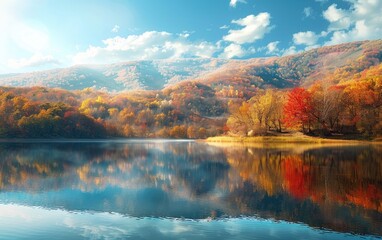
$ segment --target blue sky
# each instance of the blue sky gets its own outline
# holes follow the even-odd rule
[[[24,0],[0,0],[0,73],[25,72],[64,67],[80,64],[100,64],[134,60],[203,57],[210,57],[244,59],[255,57],[282,56],[326,45],[330,45],[359,40],[382,39],[382,0],[205,0]]]

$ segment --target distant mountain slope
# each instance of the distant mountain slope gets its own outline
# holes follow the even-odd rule
[[[34,86],[53,87],[57,87],[69,90],[74,90],[92,87],[96,89],[105,89],[111,91],[138,90],[156,90],[161,89],[167,85],[176,83],[183,80],[195,78],[216,69],[233,60],[215,59],[181,59],[177,60],[164,60],[142,61],[137,61],[105,65],[83,65],[37,72],[14,74],[0,75],[0,85],[5,86],[20,86],[29,87]]]
[[[244,61],[231,62],[210,73],[197,79],[205,84],[214,86],[219,85],[244,85],[248,87],[261,88],[273,87],[278,88],[282,88],[298,86],[308,86],[317,80],[325,80],[330,79],[337,82],[352,78],[353,75],[381,63],[382,59],[382,40],[356,42],[319,48],[304,52],[299,54],[277,58],[277,57],[265,59],[252,59]]]
[[[382,59],[382,40],[370,41],[356,42],[319,48],[290,56],[240,60],[208,59],[189,59],[167,60],[138,61],[105,65],[87,65],[37,72],[17,74],[0,75],[0,85],[7,86],[33,86],[56,87],[71,90],[88,88],[103,89],[110,91],[143,90],[159,90],[186,80],[196,80],[215,89],[219,93],[235,90],[236,94],[246,95],[260,88],[274,87],[279,88],[285,88],[297,86],[310,86],[314,81],[325,79],[337,82],[342,82],[352,78],[352,75],[359,73],[373,66],[380,64]]]

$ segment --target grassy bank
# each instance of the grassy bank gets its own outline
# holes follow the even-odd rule
[[[357,140],[341,139],[334,139],[326,138],[314,137],[303,135],[286,135],[284,136],[269,136],[247,137],[221,136],[213,137],[206,139],[207,142],[234,143],[302,143],[306,144],[310,143],[314,144],[321,143],[354,143],[369,142],[373,141],[362,140],[356,139]]]

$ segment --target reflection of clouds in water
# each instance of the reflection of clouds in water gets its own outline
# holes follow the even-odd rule
[[[190,226],[186,226],[178,224],[175,224],[174,229],[173,227],[173,231],[174,233],[178,233],[191,232],[193,230]]]
[[[73,231],[78,235],[83,237],[87,239],[121,239],[128,235],[129,231],[129,225],[123,226],[124,218],[121,216],[116,214],[102,213],[72,213],[66,214],[62,211],[57,214],[57,218],[61,215],[65,214],[65,216],[62,221],[62,227],[71,229]],[[44,211],[50,212],[50,210],[46,210]]]
[[[82,231],[84,232],[80,235],[88,239],[118,239],[122,238],[127,235],[128,232],[126,230],[115,227],[107,226],[96,225],[96,226],[85,225],[81,227]]]
[[[8,218],[9,219],[21,219],[25,222],[32,222],[32,220],[36,220],[36,216],[37,218],[39,216],[35,214],[37,210],[36,208],[25,207],[23,206],[9,205],[5,205],[1,204],[0,207],[0,219]]]
[[[88,239],[166,239],[178,239],[180,234],[185,234],[187,233],[191,236],[198,232],[196,230],[193,226],[187,225],[193,222],[177,222],[177,220],[163,219],[139,218],[124,217],[117,214],[100,213],[92,214],[88,214],[73,214],[64,219],[63,224],[67,227],[76,231],[80,235]]]
[[[334,233],[311,228],[305,225],[288,223],[280,221],[276,222],[272,221],[253,218],[239,219],[230,219],[215,221],[210,221],[204,220],[198,221],[194,221],[175,219],[153,218],[143,218],[125,217],[119,214],[103,213],[86,213],[70,212],[58,209],[54,210],[25,206],[0,204],[0,238],[13,239],[21,238],[30,239],[52,238],[57,239],[147,239],[215,239],[221,240],[226,239],[342,239],[346,236],[346,239],[358,239],[360,236]],[[25,225],[25,213],[29,216],[29,222]]]
[[[142,218],[142,219],[126,217],[122,217],[118,215],[110,216],[103,213],[101,214],[92,215],[92,219],[84,219],[72,222],[66,226],[77,231],[78,231],[81,236],[92,239],[159,239],[157,240],[172,239],[242,239],[240,225],[239,220],[232,220],[211,222],[207,221],[186,221],[171,219],[164,219]],[[110,226],[112,220],[114,226]]]

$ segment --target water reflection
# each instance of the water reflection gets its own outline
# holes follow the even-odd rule
[[[50,210],[27,206],[9,205],[4,205],[0,204],[0,238],[9,239],[44,239],[51,240],[53,235],[55,239],[71,240],[78,239],[147,239],[170,240],[174,239],[222,240],[227,239],[231,240],[256,239],[286,239],[286,235],[290,239],[303,240],[307,239],[312,240],[328,239],[333,240],[338,240],[346,238],[347,240],[360,239],[360,236],[326,231],[309,228],[308,226],[299,224],[293,224],[282,221],[275,222],[267,220],[252,218],[232,218],[224,220],[210,221],[195,221],[174,219],[142,218],[126,217],[118,214],[102,213],[86,213],[69,212],[61,210]]]
[[[124,142],[64,143],[0,143],[0,204],[17,204],[75,211],[113,212],[136,217],[168,217],[194,219],[251,216],[306,223],[310,226],[360,234],[371,234],[382,235],[382,148],[375,146],[366,146],[307,148],[296,150],[295,146],[285,147],[211,146],[203,143],[188,142],[130,141]]]

